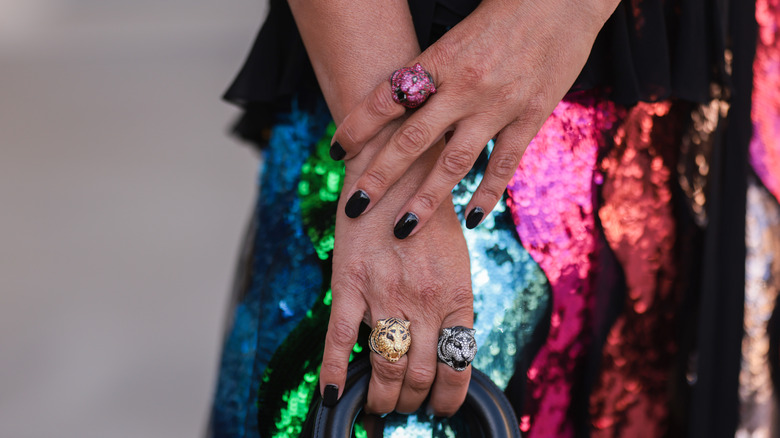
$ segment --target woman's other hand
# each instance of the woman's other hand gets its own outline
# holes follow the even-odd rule
[[[447,133],[452,133],[430,174],[401,208],[383,214],[391,214],[396,237],[404,238],[417,232],[430,220],[456,184],[463,178],[489,140],[497,138],[484,178],[467,206],[467,226],[472,228],[480,222],[485,213],[491,211],[502,195],[528,144],[557,104],[569,90],[585,63],[598,32],[617,4],[617,0],[594,0],[574,3],[561,0],[539,2],[493,0],[483,2],[476,10],[408,65],[419,63],[433,76],[437,91],[399,127],[354,183],[344,194],[348,199],[360,190],[364,205],[347,205],[350,217],[371,210],[414,161]],[[332,156],[349,160],[359,156],[364,145],[391,122],[406,113],[405,108],[393,101],[388,81],[383,81],[341,123],[333,139],[338,142]],[[408,227],[408,217],[417,218],[416,227]]]
[[[373,327],[377,320],[392,317],[411,321],[412,342],[407,354],[394,364],[375,353],[371,353],[372,372],[366,407],[369,412],[381,414],[396,410],[403,413],[414,412],[431,392],[429,406],[436,415],[453,415],[466,398],[471,368],[459,372],[437,361],[437,341],[442,328],[456,326],[473,327],[473,301],[468,253],[464,237],[450,201],[445,201],[430,217],[430,225],[415,239],[399,241],[389,232],[393,211],[402,205],[409,193],[406,180],[419,181],[431,166],[418,163],[410,169],[410,175],[387,191],[385,202],[357,220],[347,218],[343,212],[346,197],[342,197],[336,228],[332,284],[333,302],[320,377],[322,391],[329,384],[337,385],[340,395],[345,381],[349,356],[356,341],[360,322]],[[361,165],[353,162],[356,166],[347,166],[347,184],[358,176]],[[392,124],[374,141],[385,141],[396,127]]]
[[[470,377],[470,368],[460,373],[437,361],[437,342],[440,328],[458,325],[472,327],[473,311],[468,253],[462,233],[451,205],[444,205],[433,214],[423,237],[399,243],[389,231],[394,213],[402,206],[431,170],[440,149],[441,144],[412,165],[404,178],[387,190],[384,204],[358,220],[348,219],[343,212],[347,199],[342,191],[336,229],[332,282],[333,302],[320,377],[320,389],[326,400],[333,398],[333,391],[324,389],[329,385],[337,385],[339,398],[343,390],[348,362],[361,322],[374,326],[376,320],[394,316],[411,321],[412,344],[408,353],[395,364],[371,353],[373,369],[366,409],[376,413],[393,411],[410,412],[418,407],[430,391],[430,407],[439,415],[454,414],[465,398]],[[396,66],[412,59],[420,53],[407,3],[378,0],[289,0],[291,8],[324,95],[337,124]],[[349,190],[371,159],[403,122],[399,119],[376,129],[374,139],[364,143],[361,156],[346,162],[345,188]]]

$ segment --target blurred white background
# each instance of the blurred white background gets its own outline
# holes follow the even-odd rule
[[[197,437],[203,433],[213,390],[226,307],[238,243],[255,197],[256,155],[225,135],[236,110],[219,99],[241,64],[265,15],[265,1],[169,0],[0,0],[0,437]]]

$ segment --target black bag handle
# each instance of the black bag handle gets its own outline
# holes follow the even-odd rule
[[[365,402],[371,370],[368,358],[354,362],[350,365],[344,391],[340,400],[335,406],[330,408],[323,406],[320,399],[315,399],[301,437],[324,438],[350,438],[355,421]],[[459,413],[470,419],[469,424],[475,428],[477,433],[471,435],[489,438],[521,438],[517,420],[513,408],[504,394],[484,373],[472,368],[471,380],[465,402]]]

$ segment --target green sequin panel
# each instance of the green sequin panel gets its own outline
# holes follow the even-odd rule
[[[543,273],[518,241],[511,219],[503,199],[476,230],[464,230],[471,258],[474,295],[476,337],[480,346],[474,365],[490,376],[500,387],[505,388],[515,373],[524,374],[523,363],[527,363],[536,349],[528,343],[531,339],[543,334],[536,332],[549,309],[549,285]],[[321,296],[305,318],[288,337],[273,356],[263,377],[259,400],[261,435],[272,437],[297,437],[301,432],[311,401],[317,390],[317,380],[332,297],[326,283]],[[329,147],[336,126],[331,123],[303,166],[298,191],[305,230],[322,263],[323,281],[329,283],[334,239],[337,203],[344,177],[344,163],[330,160]],[[468,436],[457,416],[450,419],[437,419],[419,413],[409,416],[392,414],[384,420],[384,437],[441,437]],[[481,179],[487,157],[486,153],[471,172],[453,191],[456,210],[461,217],[466,203]],[[361,335],[350,360],[369,354],[365,342],[367,329],[361,326]],[[357,438],[366,437],[366,431],[358,421],[353,432]]]
[[[328,126],[325,134],[317,143],[313,154],[303,165],[298,189],[303,219],[307,234],[311,240],[317,254],[321,260],[329,260],[334,246],[335,224],[336,210],[339,196],[344,179],[344,163],[340,161],[335,161],[330,158],[329,153],[331,139],[337,127],[331,122]]]
[[[317,385],[332,297],[328,284],[323,284],[323,291],[315,304],[274,354],[263,376],[258,398],[261,436],[277,438],[298,437],[302,430],[313,398],[318,390]],[[336,209],[344,175],[344,163],[331,160],[329,154],[330,142],[336,126],[330,123],[321,139],[317,142],[311,155],[302,166],[298,192],[305,231],[322,263],[324,281],[330,282],[331,262],[334,241]],[[365,344],[365,332],[354,348],[350,360],[366,355],[368,351]],[[365,436],[365,430],[356,428],[356,437]]]

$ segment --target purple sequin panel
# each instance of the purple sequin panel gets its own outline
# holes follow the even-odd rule
[[[567,415],[571,401],[572,386],[582,366],[589,339],[594,299],[592,282],[598,241],[594,212],[594,186],[602,182],[600,174],[596,172],[597,156],[618,117],[615,105],[590,93],[573,93],[560,102],[527,149],[520,165],[508,187],[510,207],[521,242],[548,277],[552,289],[553,303],[548,337],[527,372],[528,390],[519,426],[525,437],[573,437],[573,427]]]
[[[752,116],[754,131],[750,146],[750,161],[760,179],[775,198],[780,199],[780,0],[756,0],[756,17],[758,25],[758,36],[753,69],[754,70]]]

